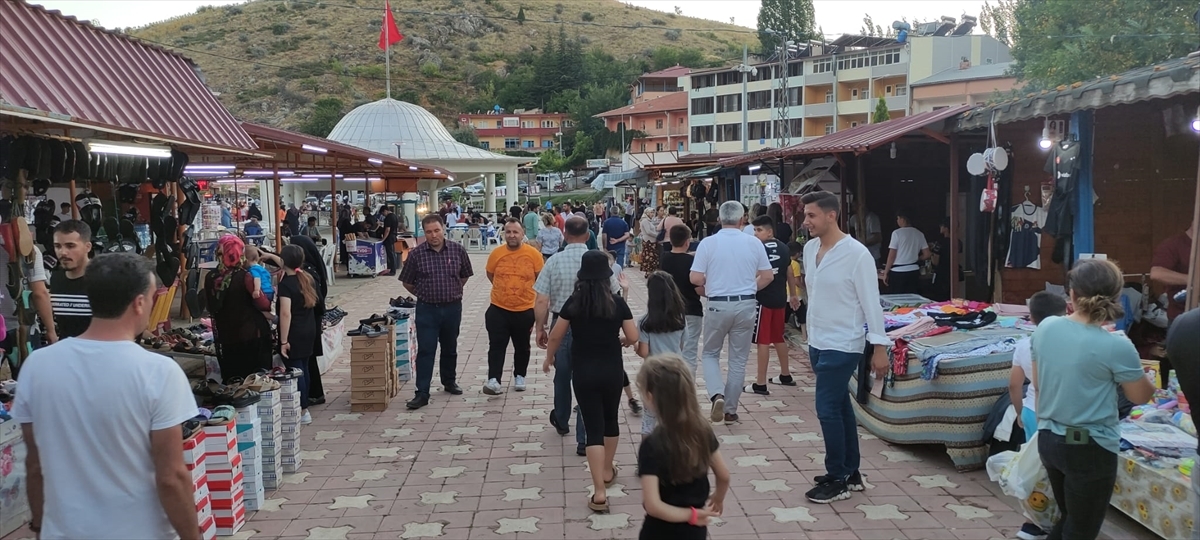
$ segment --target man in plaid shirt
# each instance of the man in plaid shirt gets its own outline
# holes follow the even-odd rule
[[[410,251],[399,277],[408,291],[417,298],[415,327],[417,333],[416,396],[406,404],[408,409],[418,409],[428,404],[436,347],[441,344],[440,373],[443,390],[458,396],[464,392],[456,382],[457,342],[462,316],[463,287],[473,272],[468,254],[461,244],[445,239],[445,227],[439,214],[429,214],[421,220],[426,241]]]

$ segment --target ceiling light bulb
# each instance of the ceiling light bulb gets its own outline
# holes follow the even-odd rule
[[[1044,150],[1050,149],[1054,142],[1050,138],[1049,120],[1044,121],[1044,125],[1041,137],[1038,143],[1040,148]]]
[[[1191,129],[1197,132],[1200,132],[1200,117],[1195,118],[1191,123]]]

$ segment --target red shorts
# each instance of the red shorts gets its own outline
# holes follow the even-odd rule
[[[786,312],[785,308],[770,308],[759,305],[757,309],[757,313],[753,341],[756,344],[773,344],[785,342],[784,332],[786,317]]]

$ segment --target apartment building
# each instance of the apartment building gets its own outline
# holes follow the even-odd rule
[[[689,148],[693,152],[721,153],[759,150],[777,147],[779,133],[786,126],[790,145],[870,122],[879,99],[885,102],[891,119],[912,114],[908,83],[959,66],[964,57],[978,64],[1006,62],[1011,60],[1007,47],[990,36],[969,34],[961,36],[913,36],[902,43],[892,38],[846,35],[828,44],[813,44],[784,63],[775,62],[753,65],[754,70],[743,74],[735,66],[693,72],[681,79],[688,95]],[[779,86],[783,69],[788,83],[786,92]],[[780,108],[786,109],[786,125],[780,118]],[[746,114],[746,126],[743,134],[743,106]],[[743,104],[743,75],[746,95]]]
[[[603,119],[607,128],[616,133],[631,131],[643,132],[646,136],[633,139],[629,147],[629,153],[687,152],[688,148],[688,96],[685,91],[665,93],[660,97],[635,103],[596,115],[597,118]]]
[[[968,104],[980,106],[985,104],[997,96],[1008,93],[1017,86],[1016,78],[1007,72],[1013,63],[1009,62],[972,66],[969,61],[963,61],[959,67],[946,70],[911,83],[911,109],[914,114],[959,105]]]
[[[643,74],[630,87],[630,103],[636,104],[640,102],[653,100],[676,92],[680,92],[684,90],[680,80],[691,72],[691,68],[677,65],[666,69]]]
[[[569,114],[563,113],[545,113],[538,109],[527,110],[519,109],[512,112],[498,111],[491,111],[481,114],[459,114],[458,121],[460,126],[471,126],[476,132],[482,148],[496,151],[515,150],[538,152],[558,146],[564,131],[574,127]]]

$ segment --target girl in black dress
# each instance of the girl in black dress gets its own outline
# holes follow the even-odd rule
[[[308,411],[309,395],[309,360],[313,353],[313,348],[316,338],[316,323],[314,312],[318,299],[314,278],[302,268],[304,261],[304,250],[295,244],[283,247],[281,254],[284,265],[284,276],[277,286],[277,311],[279,318],[280,354],[287,368],[298,368],[303,372],[298,382],[301,402],[303,406],[301,424],[311,424],[311,417]]]
[[[658,423],[654,430],[643,438],[638,451],[638,474],[641,478],[646,518],[639,537],[643,540],[666,538],[681,540],[705,540],[708,519],[722,514],[724,498],[730,483],[730,474],[718,451],[718,442],[708,421],[702,414],[696,398],[696,387],[690,371],[679,356],[671,354],[648,357],[637,375],[637,382],[648,409],[656,414]],[[708,474],[711,468],[716,478],[716,488],[710,497]]]
[[[624,373],[621,347],[634,345],[638,339],[638,331],[627,302],[610,291],[610,279],[613,274],[607,254],[593,249],[583,255],[575,289],[559,313],[559,319],[550,334],[543,370],[548,374],[555,361],[555,353],[570,328],[572,337],[571,354],[572,382],[586,433],[585,451],[593,480],[594,493],[587,504],[595,512],[608,512],[606,488],[614,482],[618,470],[613,464],[620,431],[618,420]]]

